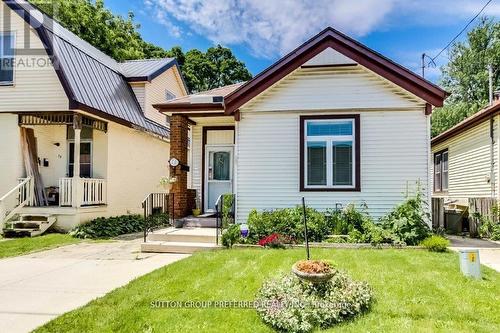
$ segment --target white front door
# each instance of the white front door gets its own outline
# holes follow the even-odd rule
[[[215,203],[220,195],[233,192],[233,145],[205,145],[205,174],[204,207],[207,212],[215,211]]]

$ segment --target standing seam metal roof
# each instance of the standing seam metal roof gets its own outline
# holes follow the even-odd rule
[[[119,63],[77,36],[43,13],[26,1],[14,0],[5,0],[6,4],[18,14],[39,33],[40,38],[45,42],[48,54],[53,56],[54,66],[63,85],[70,101],[70,105],[82,105],[88,110],[106,114],[118,122],[125,122],[131,125],[164,137],[169,137],[169,128],[146,118],[128,82],[128,78],[151,77],[160,73],[177,64],[176,60],[172,58],[131,61]],[[44,34],[48,40],[44,40]]]

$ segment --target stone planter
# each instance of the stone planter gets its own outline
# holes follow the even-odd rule
[[[329,280],[334,276],[335,272],[333,270],[329,273],[309,273],[298,270],[297,265],[298,264],[294,264],[292,267],[292,272],[299,278],[306,281],[313,283],[320,283],[325,282]]]

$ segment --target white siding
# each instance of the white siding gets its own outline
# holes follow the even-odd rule
[[[396,109],[422,107],[426,104],[421,100],[361,66],[300,68],[251,101],[241,108],[242,110],[253,111],[309,110],[321,110],[363,108],[361,109],[374,108]]]
[[[428,189],[428,150],[429,144],[427,118],[422,110],[412,111],[400,109],[405,112],[391,111],[364,111],[349,110],[342,113],[360,114],[361,146],[361,192],[299,192],[299,116],[307,114],[320,114],[324,112],[268,112],[242,113],[242,120],[238,123],[237,138],[237,222],[245,222],[249,212],[253,207],[259,210],[292,207],[300,203],[301,197],[304,196],[308,205],[318,209],[333,208],[337,202],[344,204],[366,202],[373,217],[378,217],[385,214],[404,199],[404,194],[408,182],[412,187],[418,179],[424,189]],[[324,114],[341,113],[338,111],[332,111]]]
[[[23,176],[24,168],[20,143],[20,130],[18,124],[18,116],[13,114],[0,114],[0,197],[7,193],[11,189],[18,184],[18,178]]]
[[[355,64],[356,62],[340,53],[332,48],[327,48],[311,59],[303,65],[309,66],[328,65],[351,64]]]
[[[68,110],[68,100],[60,82],[54,69],[50,67],[46,68],[39,67],[35,68],[28,66],[21,66],[20,63],[50,63],[47,55],[17,55],[16,56],[16,64],[18,64],[14,70],[14,86],[0,86],[0,112],[25,111],[51,111]],[[36,32],[24,22],[22,18],[14,12],[9,9],[2,1],[0,4],[0,32],[6,31],[15,33],[16,49],[23,49],[26,41],[31,48],[43,49],[43,46]],[[10,26],[4,21],[6,18],[10,19]]]
[[[449,168],[449,187],[447,194],[435,193],[437,196],[441,195],[453,198],[488,197],[495,195],[492,188],[492,183],[488,181],[491,173],[491,151],[490,124],[489,119],[451,138],[432,147],[433,154],[442,150],[448,149]],[[498,184],[499,177],[498,168],[498,138],[499,134],[498,129],[500,117],[496,116],[494,123],[494,133],[495,143],[493,149],[493,159],[497,165],[494,168],[494,176],[491,180]]]

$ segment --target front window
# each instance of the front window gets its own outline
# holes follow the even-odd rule
[[[341,190],[353,190],[357,188],[359,184],[356,178],[356,128],[359,124],[356,116],[347,117],[331,116],[325,117],[302,117],[303,124],[302,137],[304,147],[303,166],[304,175],[302,187],[306,190],[322,189]]]
[[[445,150],[434,154],[434,191],[437,192],[448,191],[448,152],[449,151]]]
[[[85,178],[92,178],[92,155],[93,129],[89,127],[82,127],[80,135],[80,177]],[[74,163],[74,150],[75,146],[74,141],[75,132],[72,126],[67,126],[68,152],[68,177],[73,177]]]
[[[0,85],[12,85],[14,80],[14,34],[10,33],[0,33]]]

